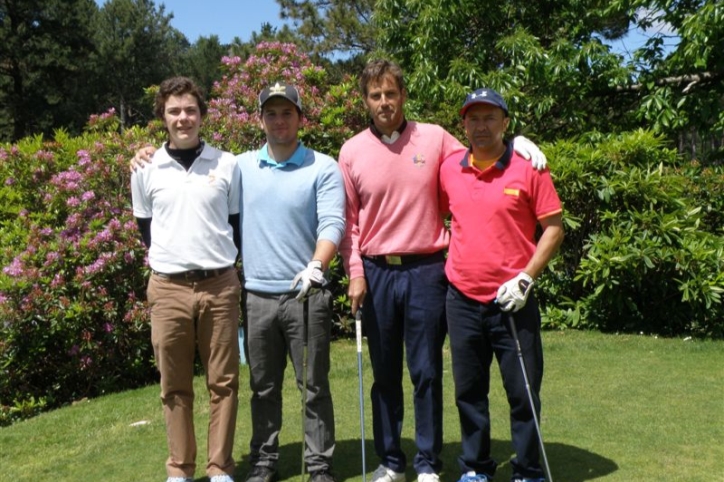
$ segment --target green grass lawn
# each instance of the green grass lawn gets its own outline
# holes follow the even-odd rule
[[[724,479],[724,342],[699,341],[569,331],[544,333],[546,369],[542,394],[543,410],[541,421],[554,482],[600,481],[604,482],[659,481],[709,482]],[[0,430],[0,481],[165,481],[166,440],[157,385],[79,403]],[[356,351],[354,343],[346,340],[333,343],[332,383],[337,425],[335,472],[340,481],[362,479]],[[285,390],[285,426],[281,435],[280,474],[282,481],[300,481],[301,436],[300,396],[288,371]],[[511,453],[507,407],[496,366],[491,395],[493,430],[493,454],[500,464],[495,480],[507,482],[511,476],[509,460]],[[443,482],[455,482],[459,477],[456,459],[460,446],[449,355],[446,351]],[[237,480],[242,481],[247,469],[248,442],[250,436],[248,374],[247,366],[242,367],[242,389],[235,450],[238,463]],[[197,378],[195,416],[199,446],[197,479],[208,480],[204,477],[207,404],[202,378]],[[368,397],[372,372],[365,352],[364,381],[365,385],[367,477],[378,466],[371,440],[371,412]],[[403,434],[405,450],[410,461],[414,453],[410,383],[406,377],[406,421]],[[414,480],[415,474],[408,468],[408,480]]]

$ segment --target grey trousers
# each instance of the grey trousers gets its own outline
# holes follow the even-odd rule
[[[288,356],[294,367],[298,389],[302,391],[303,361],[303,303],[295,300],[296,293],[280,294],[268,294],[248,291],[243,294],[243,307],[245,335],[245,348],[250,369],[252,435],[250,443],[250,464],[275,468],[279,457],[279,435],[282,425],[282,384]],[[305,426],[305,460],[309,472],[331,469],[331,460],[335,445],[334,412],[328,377],[330,368],[331,293],[323,289],[310,296],[308,302],[306,421]]]

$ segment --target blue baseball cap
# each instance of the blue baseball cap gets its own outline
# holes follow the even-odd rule
[[[508,108],[506,102],[500,94],[494,90],[486,88],[482,88],[468,94],[467,95],[465,101],[459,112],[461,116],[464,116],[468,108],[473,105],[482,103],[496,106],[502,109],[507,117],[508,115]]]

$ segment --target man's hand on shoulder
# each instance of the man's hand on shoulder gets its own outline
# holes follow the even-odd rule
[[[139,168],[144,168],[146,164],[150,164],[153,155],[157,149],[152,146],[147,146],[139,149],[131,160],[129,164],[131,171],[134,171]]]
[[[547,160],[545,155],[535,143],[523,136],[516,136],[513,140],[513,149],[522,157],[530,161],[533,168],[540,171],[544,170],[547,164]]]

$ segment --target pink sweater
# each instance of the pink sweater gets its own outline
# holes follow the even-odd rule
[[[342,147],[339,157],[339,164],[344,180],[347,199],[346,215],[347,229],[339,249],[350,279],[364,277],[361,255],[412,254],[435,253],[448,245],[448,235],[439,211],[438,196],[438,175],[441,162],[453,153],[465,148],[456,138],[437,125],[420,123],[410,121],[401,136],[391,145],[385,144],[367,129],[347,141]]]

